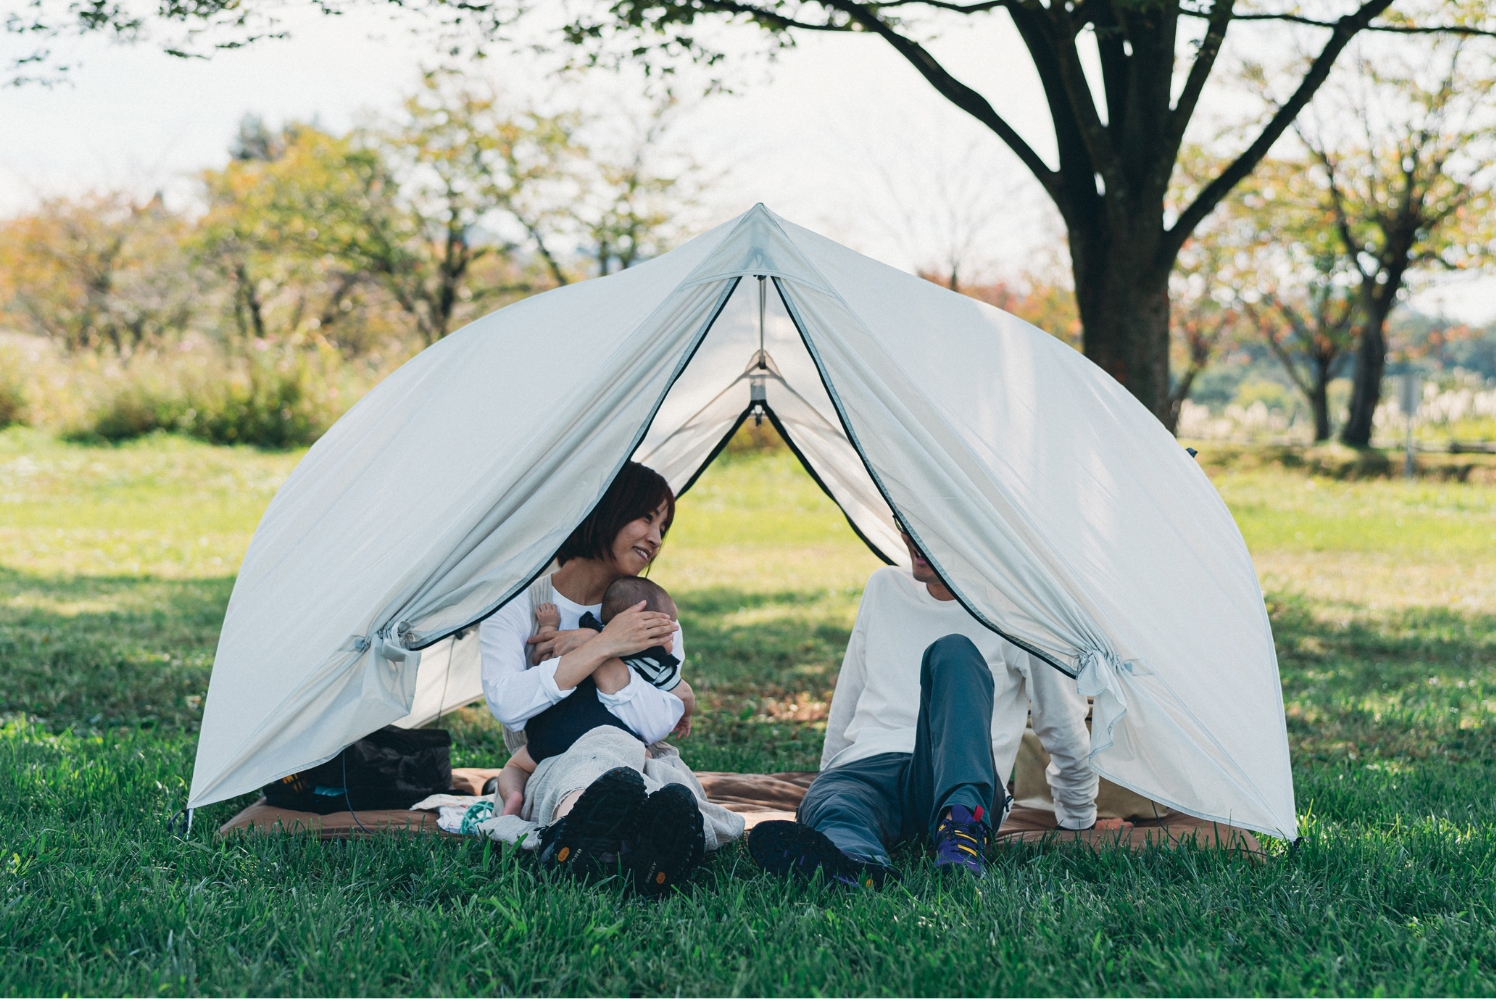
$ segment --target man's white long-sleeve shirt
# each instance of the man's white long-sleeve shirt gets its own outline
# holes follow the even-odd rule
[[[559,690],[554,678],[559,656],[530,667],[528,639],[535,629],[529,601],[522,594],[479,624],[482,684],[486,700],[492,714],[511,731],[522,731],[530,718],[570,695],[575,689]],[[631,669],[629,684],[613,694],[598,693],[599,701],[647,744],[665,738],[684,714],[684,702],[675,694],[655,688]],[[555,591],[553,600],[560,614],[560,630],[577,629],[583,613],[601,614],[601,604],[581,606]],[[685,665],[683,634],[677,626],[672,652]]]
[[[1097,777],[1089,762],[1090,738],[1085,723],[1087,703],[1072,680],[981,625],[956,601],[938,601],[906,568],[891,566],[876,570],[867,583],[833,695],[821,764],[823,770],[883,753],[913,753],[921,698],[920,677],[923,654],[930,644],[947,635],[960,634],[972,640],[994,674],[994,703],[991,734],[998,781],[1005,783],[1013,768],[1029,711],[1035,732],[1053,760],[1046,773],[1055,801],[1057,821],[1066,828],[1084,828],[1096,822]]]

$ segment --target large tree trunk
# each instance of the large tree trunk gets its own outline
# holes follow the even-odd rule
[[[1096,254],[1075,254],[1073,263],[1077,300],[1084,331],[1084,354],[1125,387],[1172,430],[1169,370],[1170,328],[1170,300],[1168,282],[1170,268],[1150,266],[1149,254],[1138,254],[1131,246],[1113,244]],[[1072,232],[1072,247],[1077,244]]]

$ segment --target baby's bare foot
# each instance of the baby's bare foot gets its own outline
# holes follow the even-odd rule
[[[516,815],[520,814],[522,808],[524,796],[522,792],[514,791],[505,800],[504,806],[501,812],[502,815]]]
[[[543,628],[558,628],[560,621],[559,609],[553,603],[541,603],[536,610],[537,624]]]

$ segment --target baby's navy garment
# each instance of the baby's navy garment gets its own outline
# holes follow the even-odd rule
[[[570,695],[529,719],[525,728],[528,750],[535,763],[565,752],[585,733],[601,726],[610,725],[621,729],[637,738],[639,737],[600,701],[595,681],[589,676],[578,683]]]
[[[659,689],[667,691],[673,690],[681,681],[680,660],[671,654],[662,646],[655,646],[634,654],[622,657],[623,661],[630,666],[647,682]],[[605,626],[588,610],[580,617],[579,628],[588,628],[601,632]]]

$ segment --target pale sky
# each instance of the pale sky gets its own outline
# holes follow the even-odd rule
[[[950,214],[976,229],[971,265],[1011,277],[1058,243],[1063,230],[1048,199],[996,137],[944,100],[886,45],[871,37],[811,37],[773,63],[748,60],[740,74],[741,94],[708,98],[693,105],[674,133],[676,141],[718,179],[708,193],[708,222],[729,218],[761,200],[778,213],[895,265],[910,269],[935,262],[947,249]],[[38,196],[100,186],[167,191],[169,199],[186,200],[194,171],[221,164],[240,117],[250,111],[272,122],[318,119],[327,128],[344,129],[362,115],[392,110],[434,58],[433,48],[375,6],[336,19],[301,11],[285,18],[293,36],[201,61],[171,58],[148,44],[125,48],[97,41],[70,46],[83,62],[67,84],[0,91],[0,213],[22,210]],[[957,75],[979,90],[1044,154],[1052,143],[1037,81],[1007,19],[996,16],[942,38],[933,49]],[[637,81],[600,72],[572,85],[559,84],[545,61],[495,50],[482,72],[511,92],[603,106],[638,92]],[[1420,304],[1475,322],[1496,317],[1496,284],[1453,283],[1420,297]],[[0,57],[16,52],[13,39],[0,35]]]

